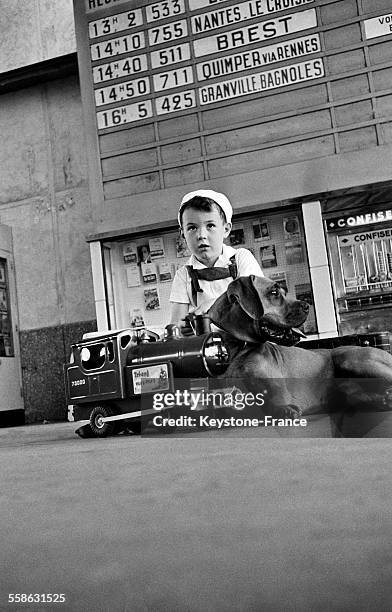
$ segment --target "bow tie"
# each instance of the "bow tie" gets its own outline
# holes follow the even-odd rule
[[[193,268],[194,272],[199,280],[213,281],[227,278],[233,275],[232,274],[230,268],[218,267],[212,267],[208,268],[197,269]]]

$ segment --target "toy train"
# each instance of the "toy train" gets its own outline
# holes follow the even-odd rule
[[[190,389],[209,388],[209,381],[225,372],[229,364],[229,350],[221,333],[211,331],[209,319],[205,314],[194,317],[192,325],[194,335],[183,338],[175,325],[167,325],[163,339],[147,329],[110,331],[90,335],[80,342],[72,345],[70,362],[65,365],[65,384],[68,404],[72,412],[73,420],[86,422],[77,432],[81,437],[105,437],[127,429],[140,434],[142,423],[148,422],[156,412],[153,406],[153,396],[157,393],[173,393],[180,387]]]

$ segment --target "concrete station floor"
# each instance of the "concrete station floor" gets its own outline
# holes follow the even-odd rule
[[[75,423],[59,423],[0,429],[1,491],[1,539],[0,610],[135,611],[202,612],[215,611],[390,611],[392,607],[392,505],[391,500],[392,450],[391,439],[303,439],[203,433],[196,436],[169,435],[162,437],[119,436],[105,439],[81,439],[74,434]],[[7,604],[8,593],[65,593],[66,603]]]

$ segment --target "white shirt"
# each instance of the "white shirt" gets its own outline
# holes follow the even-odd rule
[[[237,266],[237,276],[247,276],[251,275],[260,276],[264,276],[262,271],[256,259],[248,249],[242,248],[235,249],[227,245],[223,245],[222,253],[214,264],[214,267],[228,267],[231,263],[230,259],[234,254]],[[221,295],[226,291],[229,284],[234,280],[231,276],[227,278],[213,281],[199,280],[200,286],[204,293],[197,293],[198,304],[196,312],[201,313],[206,312],[216,300]],[[170,302],[189,304],[189,311],[195,311],[196,306],[193,302],[192,297],[192,289],[190,276],[184,264],[176,273],[172,285],[170,296]],[[204,269],[209,267],[198,261],[193,254],[186,263],[196,269]]]

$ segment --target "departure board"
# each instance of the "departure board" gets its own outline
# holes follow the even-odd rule
[[[234,3],[230,0],[165,0],[151,4],[144,1],[114,0],[84,0],[83,21],[88,48],[89,69],[94,96],[97,130],[101,132],[144,120],[163,117],[246,96],[260,96],[265,91],[324,77],[324,66],[322,57],[311,57],[321,51],[320,37],[317,31],[317,15],[312,0],[249,0]],[[285,65],[272,66],[279,62]]]

